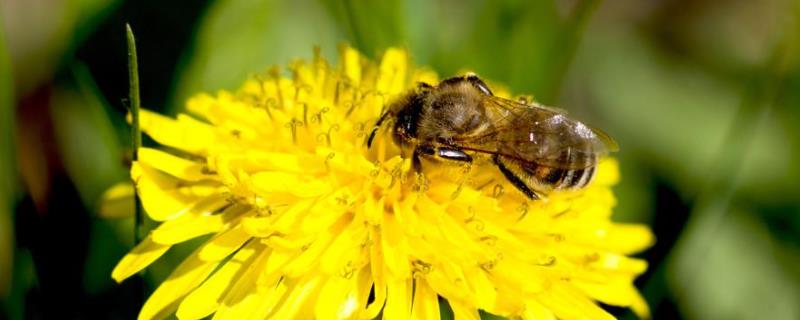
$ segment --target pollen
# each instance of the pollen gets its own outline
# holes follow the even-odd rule
[[[140,116],[141,129],[161,146],[141,149],[130,173],[147,215],[161,224],[118,263],[111,276],[120,283],[148,266],[177,244],[202,236],[208,237],[151,295],[140,312],[139,319],[163,318],[175,313],[179,319],[197,319],[212,316],[216,319],[365,319],[440,319],[440,308],[451,308],[457,319],[480,319],[479,310],[500,316],[533,319],[614,319],[598,303],[630,308],[641,317],[648,317],[648,308],[632,281],[648,267],[645,261],[627,256],[651,246],[654,237],[646,226],[614,223],[610,219],[616,200],[611,189],[618,179],[618,163],[610,157],[599,162],[597,178],[584,189],[552,193],[544,200],[531,201],[508,183],[494,166],[477,164],[469,166],[427,166],[422,174],[413,172],[411,160],[403,157],[387,129],[380,129],[371,147],[365,146],[367,137],[386,106],[419,82],[438,83],[438,75],[425,68],[414,67],[404,49],[387,48],[379,62],[372,62],[351,47],[341,47],[338,67],[330,64],[316,51],[312,59],[295,61],[283,70],[275,68],[246,80],[236,92],[198,93],[186,103],[186,112],[174,118],[143,110]]]

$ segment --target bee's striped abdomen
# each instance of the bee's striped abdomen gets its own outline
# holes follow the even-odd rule
[[[537,183],[548,189],[575,189],[585,187],[593,178],[595,171],[595,165],[584,169],[574,169],[554,168],[545,166],[533,165],[533,168],[527,167],[534,170],[525,170],[531,173],[531,178],[536,180]]]
[[[562,154],[562,161],[565,167],[555,167],[538,164],[534,162],[526,163],[523,168],[540,188],[553,190],[568,189],[576,189],[584,187],[590,183],[594,177],[596,164],[596,158],[579,158],[567,151]]]
[[[513,184],[530,198],[538,198],[537,193],[542,192],[546,193],[555,190],[576,189],[583,188],[591,182],[596,172],[596,158],[588,159],[584,158],[581,163],[576,163],[559,167],[538,164],[534,162],[528,162],[503,156],[497,155],[493,159],[503,173]]]

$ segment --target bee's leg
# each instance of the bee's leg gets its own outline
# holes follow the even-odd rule
[[[469,74],[464,78],[468,81],[474,86],[486,95],[493,96],[493,94],[486,83],[481,80],[477,75],[473,74]]]
[[[421,172],[421,156],[436,157],[448,160],[463,162],[472,162],[472,157],[460,150],[452,148],[442,147],[436,147],[426,144],[419,144],[414,150],[412,157],[412,166],[416,172]]]
[[[445,159],[450,160],[465,162],[472,162],[472,157],[461,150],[451,148],[439,147],[436,153],[437,156]]]
[[[497,155],[493,156],[493,160],[500,170],[509,181],[510,182],[530,199],[535,200],[539,199],[539,196],[532,190],[513,172],[504,165]]]
[[[412,167],[416,173],[421,173],[422,171],[421,161],[420,157],[424,155],[428,156],[432,156],[436,154],[435,148],[429,145],[419,144],[414,150],[412,156]]]
[[[391,114],[388,110],[381,115],[381,116],[376,122],[373,127],[366,141],[366,144],[368,148],[370,148],[378,130],[380,129],[384,122]]]

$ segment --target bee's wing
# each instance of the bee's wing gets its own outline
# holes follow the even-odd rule
[[[471,136],[457,137],[453,142],[463,149],[502,155],[523,161],[556,168],[581,169],[595,165],[598,158],[617,150],[617,144],[606,133],[569,118],[565,114],[554,109],[534,104],[528,105],[501,98],[488,96],[484,101],[487,117],[492,123],[492,127]]]

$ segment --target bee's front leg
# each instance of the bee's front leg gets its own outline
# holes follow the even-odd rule
[[[452,147],[438,147],[428,144],[421,144],[416,146],[412,155],[412,166],[416,172],[421,172],[421,157],[424,156],[434,158],[438,158],[452,161],[467,162],[472,162],[472,157],[463,151]]]
[[[434,156],[436,152],[435,147],[425,144],[421,144],[416,146],[413,152],[412,157],[412,167],[415,172],[420,173],[422,172],[422,168],[421,161],[420,157],[424,155],[425,156]]]
[[[453,148],[443,147],[439,147],[436,151],[436,156],[444,159],[463,162],[472,162],[472,157],[461,150]]]

